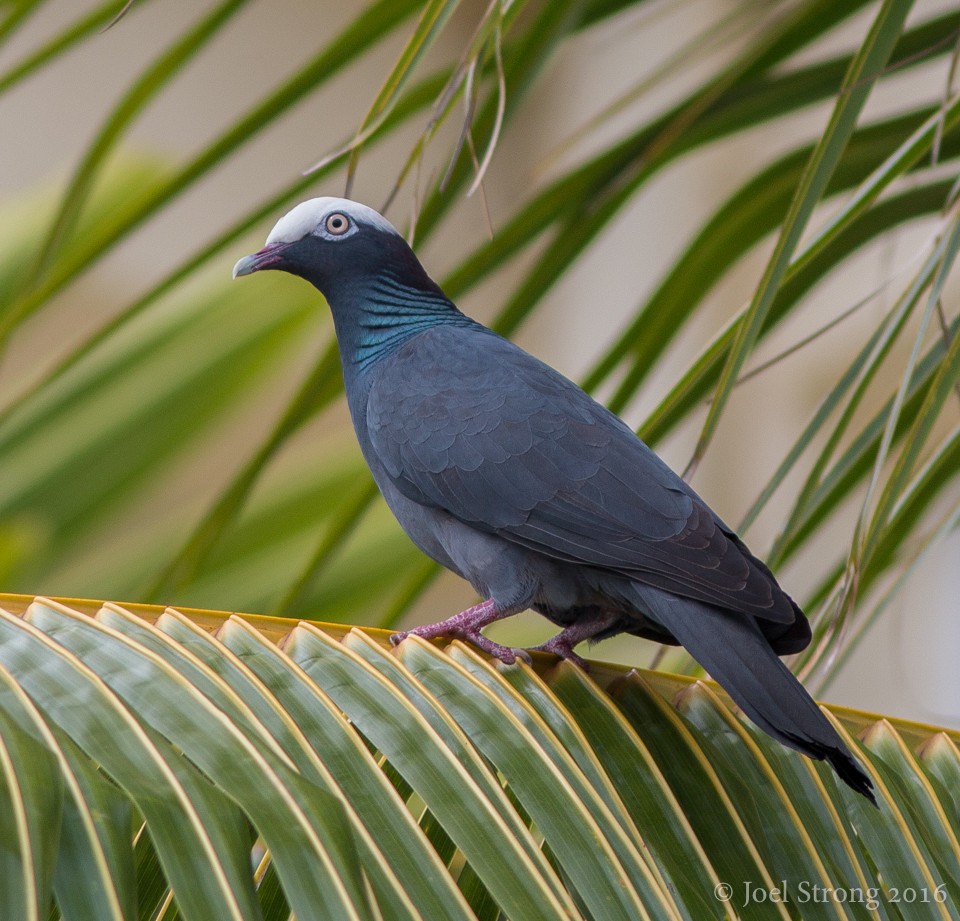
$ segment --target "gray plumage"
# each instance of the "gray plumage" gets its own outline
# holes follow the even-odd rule
[[[622,421],[555,370],[461,313],[433,282],[397,231],[378,212],[345,199],[321,198],[302,203],[277,224],[261,251],[238,262],[235,276],[274,267],[307,279],[324,294],[332,311],[340,349],[347,399],[362,452],[388,505],[408,535],[426,554],[469,581],[485,601],[443,622],[409,631],[425,637],[459,636],[509,663],[517,653],[482,636],[481,628],[492,622],[531,607],[564,629],[540,648],[583,664],[572,648],[579,642],[624,632],[686,647],[753,720],[774,738],[815,758],[828,760],[847,784],[873,801],[870,782],[831,725],[777,655],[801,651],[811,639],[808,621],[767,569],[691,488],[658,458]]]

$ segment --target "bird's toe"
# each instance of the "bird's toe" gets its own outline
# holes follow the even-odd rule
[[[589,671],[589,663],[584,659],[574,652],[572,647],[569,643],[562,640],[557,636],[531,649],[535,651],[543,652],[555,655],[561,659],[570,662],[585,671]]]
[[[517,658],[521,658],[529,664],[532,664],[532,658],[526,649],[515,649],[492,641],[476,630],[462,629],[453,630],[449,628],[442,632],[435,631],[433,624],[393,634],[389,638],[390,643],[395,647],[410,635],[416,635],[428,640],[436,639],[442,637],[461,640],[487,653],[505,664],[511,665],[515,663]]]
[[[502,662],[508,665],[515,664],[518,654],[523,655],[529,660],[525,650],[518,650],[492,641],[478,631],[464,631],[460,638]]]

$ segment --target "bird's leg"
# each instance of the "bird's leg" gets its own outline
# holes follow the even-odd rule
[[[573,651],[573,647],[584,641],[589,640],[608,629],[619,619],[619,615],[612,612],[603,612],[600,616],[578,620],[566,627],[558,634],[536,647],[532,647],[531,651],[537,651],[551,653],[571,662],[584,670],[588,670],[588,663]]]
[[[515,606],[501,607],[491,598],[473,606],[451,617],[437,623],[417,627],[410,630],[394,634],[390,638],[391,643],[396,645],[409,635],[414,634],[428,640],[441,636],[457,638],[464,640],[507,664],[513,664],[518,654],[529,662],[529,657],[524,650],[518,650],[496,643],[482,635],[481,629],[489,624],[517,613],[521,610]]]

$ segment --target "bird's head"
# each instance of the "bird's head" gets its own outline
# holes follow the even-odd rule
[[[319,197],[300,203],[277,222],[261,250],[239,260],[233,270],[234,278],[266,269],[280,270],[302,277],[316,286],[329,299],[340,290],[361,288],[365,281],[374,280],[386,274],[402,277],[404,282],[412,287],[435,288],[403,237],[386,218],[368,206],[346,199],[331,197]]]

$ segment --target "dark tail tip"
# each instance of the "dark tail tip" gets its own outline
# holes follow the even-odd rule
[[[849,787],[869,800],[874,806],[879,808],[873,789],[873,783],[853,756],[843,749],[833,748],[825,753],[826,760],[830,763],[838,775]]]

